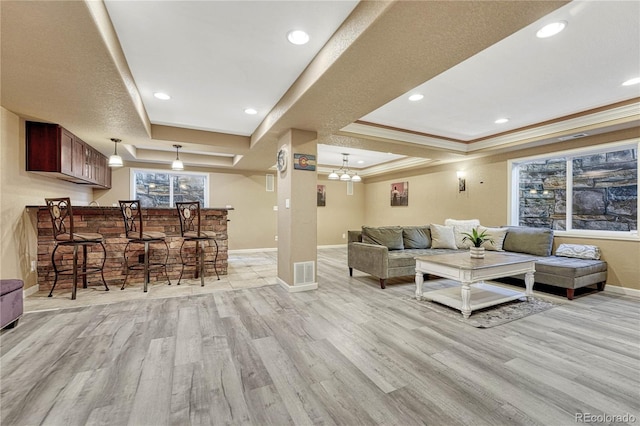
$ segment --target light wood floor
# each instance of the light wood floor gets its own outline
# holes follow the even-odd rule
[[[147,298],[100,305],[27,313],[15,330],[6,330],[1,334],[0,419],[1,425],[75,425],[94,424],[117,425],[214,424],[295,425],[414,425],[575,425],[577,412],[593,416],[632,415],[640,423],[640,301],[606,293],[592,293],[545,312],[489,329],[479,329],[444,317],[407,299],[415,289],[410,278],[390,280],[386,290],[380,290],[376,279],[357,272],[349,279],[345,249],[320,249],[318,255],[319,290],[310,292],[289,294],[276,285],[163,298]]]

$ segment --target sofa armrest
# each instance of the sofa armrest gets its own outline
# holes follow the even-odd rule
[[[354,242],[348,244],[348,267],[353,268],[379,278],[384,279],[388,278],[388,249],[386,246]]]

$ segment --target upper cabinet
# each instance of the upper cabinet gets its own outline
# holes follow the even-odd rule
[[[107,158],[67,130],[56,124],[43,123],[26,121],[26,171],[46,173],[61,179],[76,183],[102,188],[111,188],[111,171],[107,164]]]

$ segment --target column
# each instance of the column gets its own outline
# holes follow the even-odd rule
[[[294,155],[299,154],[309,155],[317,158],[317,133],[295,129],[290,129],[279,138],[277,148],[280,156],[284,158],[285,169],[278,172],[277,190],[278,194],[278,283],[289,292],[307,291],[317,289],[317,199],[316,195],[317,171],[298,169],[294,168]]]

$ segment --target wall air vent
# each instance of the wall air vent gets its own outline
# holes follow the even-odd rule
[[[315,261],[308,261],[306,262],[298,262],[293,264],[294,270],[294,285],[307,284],[314,283],[315,277]]]
[[[584,137],[589,136],[588,134],[584,133],[579,133],[571,135],[560,137],[557,139],[560,141],[565,141],[580,138]]]

